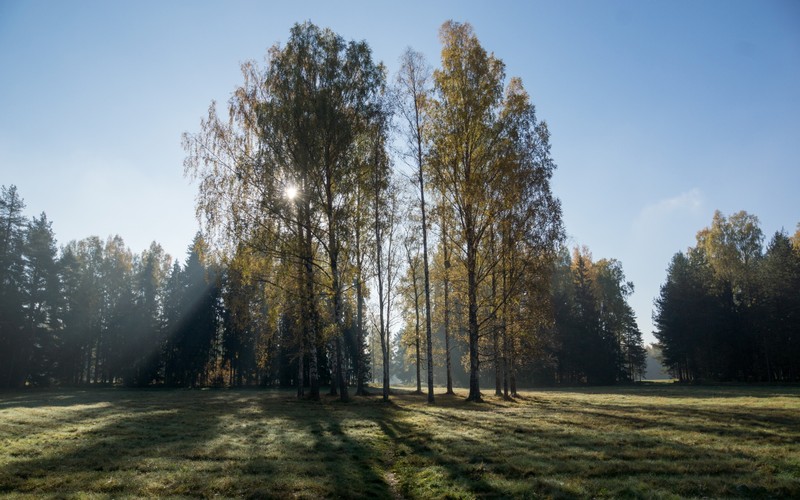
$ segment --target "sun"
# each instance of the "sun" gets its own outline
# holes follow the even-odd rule
[[[289,200],[293,200],[297,195],[297,188],[291,185],[286,187],[285,191],[285,195]]]

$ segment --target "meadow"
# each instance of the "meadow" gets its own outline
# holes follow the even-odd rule
[[[465,392],[454,396],[437,395],[436,405],[426,404],[425,397],[398,390],[388,405],[377,396],[359,397],[346,404],[325,396],[321,402],[297,401],[291,392],[275,390],[135,390],[115,389],[0,392],[0,496],[14,498],[122,498],[131,497],[342,498],[569,498],[800,497],[800,387],[695,387],[657,384],[620,387],[525,391],[514,402],[488,395],[482,404],[464,403]]]

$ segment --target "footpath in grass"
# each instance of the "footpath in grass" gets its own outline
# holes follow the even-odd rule
[[[627,387],[523,392],[518,400],[508,401],[488,395],[484,404],[464,403],[465,394],[438,397],[435,405],[426,404],[425,397],[401,392],[387,405],[378,396],[355,398],[349,404],[326,398],[319,402],[297,401],[290,392],[251,390],[71,390],[0,393],[0,497],[76,497],[99,498],[152,497],[318,498],[637,497],[664,498],[697,497],[800,497],[800,387],[691,387],[658,385]]]

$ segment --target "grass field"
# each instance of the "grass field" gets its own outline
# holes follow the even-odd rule
[[[351,403],[297,401],[290,392],[246,390],[105,390],[0,393],[0,497],[114,498],[135,497],[306,497],[432,498],[519,497],[800,497],[800,387],[689,387],[659,384],[650,386],[536,391],[525,392],[514,402],[489,396],[484,404],[466,404],[462,393],[457,397],[438,396],[437,405],[428,405],[422,395],[398,394],[386,405],[377,397],[356,398]]]

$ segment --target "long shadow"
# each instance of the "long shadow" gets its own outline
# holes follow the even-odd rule
[[[662,428],[684,433],[695,432],[755,441],[784,435],[787,442],[796,442],[800,435],[800,414],[785,410],[761,408],[754,412],[751,408],[733,409],[729,407],[722,407],[718,409],[700,408],[691,405],[676,407],[658,405],[636,404],[634,407],[609,403],[595,404],[583,407],[571,406],[557,408],[560,412],[580,415],[590,421],[601,422],[615,422],[624,425],[632,430],[639,430],[653,428]]]
[[[0,391],[0,411],[7,409],[22,408],[63,407],[73,406],[79,404],[93,404],[107,400],[118,392],[112,389],[103,388],[99,389],[63,390],[41,390],[37,389],[6,391]]]
[[[489,476],[501,476],[512,481],[519,481],[521,472],[504,465],[503,451],[494,439],[482,440],[451,434],[435,434],[426,430],[425,424],[410,423],[406,420],[421,415],[437,422],[437,428],[458,430],[481,429],[491,436],[514,435],[512,426],[493,425],[505,418],[496,412],[497,408],[517,407],[518,401],[505,401],[501,404],[489,396],[481,403],[466,402],[462,396],[437,395],[437,404],[433,406],[417,406],[412,409],[405,406],[405,401],[387,406],[386,414],[380,424],[382,430],[392,441],[397,451],[395,459],[399,462],[407,461],[401,493],[408,497],[449,497],[454,494],[487,498],[528,497],[573,498],[576,492],[565,484],[544,477],[529,481],[523,492],[505,489],[497,483],[489,480]],[[420,490],[413,482],[415,468],[432,466],[446,473],[446,484],[442,486],[443,491]],[[519,450],[524,453],[534,452],[535,448]],[[492,425],[481,423],[487,419],[491,419]],[[441,409],[455,410],[455,412],[440,412]],[[466,412],[466,416],[459,413]]]
[[[14,456],[0,472],[0,493],[22,493],[71,497],[89,494],[152,496],[207,496],[213,494],[232,497],[281,498],[298,494],[306,496],[392,498],[394,494],[382,473],[385,458],[381,448],[352,437],[347,425],[366,418],[376,428],[383,406],[379,403],[342,404],[331,401],[318,402],[296,401],[290,393],[279,391],[163,391],[141,390],[124,391],[104,389],[100,391],[87,391],[64,398],[40,394],[15,397],[7,407],[38,410],[59,406],[59,426],[46,429],[60,436],[56,449],[43,450],[34,445],[25,448],[25,455]],[[266,441],[258,426],[280,421],[286,425],[284,436],[307,437],[305,443],[297,440],[287,445]],[[111,484],[114,476],[124,476],[129,484]],[[228,450],[220,449],[218,440],[234,447]],[[293,457],[291,448],[296,446],[297,456]],[[264,448],[245,443],[251,440]],[[303,457],[303,445],[308,453]]]
[[[400,461],[407,455],[415,457],[408,462],[412,468],[422,463],[437,466],[447,472],[447,481],[460,487],[468,495],[491,498],[522,496],[557,498],[573,498],[582,494],[568,483],[571,479],[597,477],[607,479],[613,476],[642,476],[645,481],[654,474],[650,465],[638,466],[634,463],[619,465],[628,457],[613,446],[615,439],[626,437],[624,432],[603,436],[570,432],[542,434],[534,429],[519,426],[519,422],[507,421],[498,415],[492,415],[491,423],[479,420],[463,419],[457,423],[462,429],[478,429],[497,437],[495,442],[482,440],[468,440],[462,437],[435,435],[415,425],[403,423],[408,413],[422,414],[429,418],[440,421],[436,426],[453,427],[453,416],[416,408],[412,411],[401,407],[395,407],[381,424],[382,431],[398,446]],[[674,456],[687,456],[694,451],[678,444],[663,445],[656,437],[639,440],[645,446],[659,446],[662,453],[666,446]],[[614,464],[587,468],[586,457],[595,457],[600,452],[607,453]],[[413,484],[404,483],[402,491],[403,495],[427,497],[427,493],[420,494]],[[450,452],[439,452],[435,448],[445,448],[456,440],[462,441]],[[495,484],[503,484],[503,480],[520,483],[513,489],[505,489]],[[500,479],[499,483],[487,480],[489,476]],[[565,457],[564,450],[570,450],[571,456]],[[473,411],[476,407],[468,405],[464,408]],[[431,496],[441,496],[434,491]],[[673,471],[665,471],[667,477]]]
[[[769,439],[775,440],[777,435],[785,443],[800,443],[800,414],[786,410],[771,408],[760,408],[756,411],[747,408],[735,409],[725,406],[715,409],[706,407],[702,409],[692,405],[673,406],[652,404],[625,405],[609,403],[593,403],[583,406],[571,404],[559,404],[534,398],[531,400],[542,414],[556,412],[578,416],[579,420],[570,420],[570,426],[594,430],[604,425],[615,426],[624,426],[629,432],[657,428],[666,429],[680,433],[689,433],[693,432],[754,441]],[[499,416],[493,419],[492,428],[503,427],[503,417]],[[518,425],[512,424],[514,433],[519,431]],[[480,426],[480,422],[471,421],[472,424]],[[434,419],[440,417],[429,413]]]
[[[293,490],[297,485],[273,483],[271,491],[262,491],[257,496],[287,497],[299,494],[304,495],[344,498],[393,498],[393,493],[386,479],[381,473],[385,459],[381,447],[351,436],[350,427],[355,426],[356,430],[369,431],[369,424],[380,420],[384,404],[370,397],[358,398],[353,403],[342,403],[324,396],[321,402],[301,401],[284,398],[275,398],[268,395],[259,402],[263,417],[280,422],[288,427],[283,431],[284,439],[292,438],[292,447],[280,442],[274,443],[275,450],[263,450],[264,455],[269,455],[279,462],[277,466],[288,478],[310,474],[316,485],[311,485],[304,491]],[[250,459],[257,462],[264,460],[264,456],[255,456]],[[293,457],[288,448],[293,448],[296,453]]]
[[[757,441],[782,434],[788,440],[798,439],[800,415],[769,409],[753,416],[745,409],[658,405],[626,405],[596,401],[582,407],[532,396],[521,403],[489,401],[470,405],[461,398],[438,395],[436,406],[427,406],[416,396],[402,394],[386,405],[377,397],[355,398],[351,404],[324,397],[321,402],[297,401],[290,391],[105,391],[17,395],[9,399],[0,396],[0,410],[76,406],[59,421],[57,448],[28,456],[14,456],[0,472],[0,495],[13,492],[41,496],[119,495],[150,496],[206,496],[216,494],[231,497],[276,498],[292,497],[387,498],[458,494],[480,497],[534,496],[575,497],[576,490],[565,483],[574,478],[599,478],[611,485],[629,480],[670,495],[704,496],[703,490],[681,478],[693,478],[692,465],[702,461],[708,474],[726,478],[755,478],[752,468],[761,458],[745,453],[735,456],[721,447],[700,447],[641,431],[660,426],[675,432],[713,432],[717,423],[722,437]],[[800,482],[781,489],[753,480],[762,490],[716,489],[705,496],[790,496],[800,493]],[[421,490],[413,483],[423,469],[441,475],[440,490]],[[136,484],[114,485],[100,481],[120,473]],[[787,462],[782,471],[797,474],[796,467]],[[730,420],[740,422],[734,430],[722,428]],[[516,484],[517,490],[505,489],[503,481]],[[84,429],[70,435],[71,427]],[[153,467],[172,468],[166,473]]]
[[[410,400],[419,403],[421,399],[412,394],[399,394],[396,400],[385,403],[378,398],[356,398],[350,403],[341,403],[324,397],[322,402],[295,401],[266,397],[261,405],[263,415],[288,423],[289,427],[284,434],[301,433],[307,441],[305,451],[324,461],[325,470],[312,470],[317,480],[329,486],[329,496],[347,498],[363,496],[373,498],[415,497],[420,494],[409,481],[413,480],[413,472],[430,466],[444,473],[442,489],[438,496],[452,493],[451,486],[456,485],[465,492],[483,497],[501,497],[507,494],[486,481],[484,467],[491,459],[486,453],[459,457],[438,451],[432,444],[438,442],[435,435],[405,420],[413,417],[419,410],[405,407]],[[281,470],[290,475],[309,470],[304,463],[293,461],[291,457],[282,457]],[[472,405],[463,402],[463,398],[444,403],[477,411],[491,411],[492,405]],[[404,470],[396,470],[395,464],[413,456],[413,464],[407,464]],[[399,491],[392,483],[388,475],[399,472]],[[354,437],[350,431],[356,425],[367,431]],[[297,491],[272,490],[272,494],[297,495]],[[370,425],[380,432],[370,439]],[[421,496],[438,495],[435,490]],[[298,449],[298,458],[302,458],[304,451]]]
[[[479,419],[472,406],[465,406],[468,415],[455,415],[431,410],[425,407],[415,408],[414,412],[438,422],[432,427],[449,426],[482,430],[484,435],[496,436],[507,449],[491,449],[491,442],[480,442],[480,449],[489,456],[488,470],[507,478],[526,477],[530,484],[529,494],[549,496],[573,496],[577,492],[560,486],[547,478],[597,478],[611,483],[631,480],[671,494],[699,495],[703,486],[692,485],[697,476],[710,475],[725,478],[732,484],[717,485],[716,493],[731,496],[800,494],[800,483],[789,481],[779,485],[752,467],[760,463],[767,467],[763,457],[744,452],[731,453],[728,447],[694,445],[656,433],[640,433],[636,430],[658,427],[659,422],[639,417],[643,413],[664,411],[663,407],[636,408],[637,415],[624,415],[631,407],[592,404],[587,408],[537,404],[524,409],[531,417],[555,414],[563,421],[563,429],[553,429],[552,420],[541,428],[534,419],[528,427],[516,416],[499,413]],[[735,444],[741,430],[716,430],[715,425],[741,417],[743,427],[765,420],[744,411],[731,413],[725,410],[698,410],[697,421],[685,424],[687,408],[668,409],[665,419],[671,435],[676,436],[683,432],[718,432]],[[410,442],[414,452],[429,456],[451,472],[451,478],[468,475],[476,457],[470,457],[467,461],[438,457],[431,445],[437,437],[416,428],[403,428],[402,418],[387,420],[383,431],[402,442]],[[797,442],[800,416],[777,410],[768,412],[768,421],[775,425],[784,445]],[[490,484],[474,482],[474,494],[502,495],[510,493],[493,491]],[[771,462],[786,474],[797,474],[797,466],[779,459]],[[755,441],[765,438],[764,429],[744,433],[743,438]],[[734,482],[738,480],[755,484],[755,488]]]
[[[458,486],[477,496],[495,498],[504,496],[502,491],[498,490],[486,481],[482,473],[485,457],[480,455],[461,457],[461,461],[438,452],[430,444],[437,442],[434,435],[418,428],[404,423],[402,418],[395,413],[402,412],[392,407],[388,412],[387,417],[379,422],[381,429],[394,445],[395,449],[400,451],[400,459],[408,454],[416,458],[406,469],[416,467],[421,459],[421,466],[432,466],[440,468],[446,472],[448,482]],[[410,483],[408,474],[404,474],[405,481],[401,483],[401,493],[405,496],[415,496],[413,490],[415,485]],[[441,496],[441,493],[431,492],[432,496]]]
[[[519,389],[524,392],[558,393],[652,397],[705,399],[750,397],[755,398],[789,397],[800,398],[800,384],[727,384],[711,385],[676,383],[636,383],[632,384],[608,386],[561,386]]]
[[[205,445],[216,436],[217,420],[213,411],[202,417],[194,409],[193,397],[177,391],[166,393],[160,391],[155,399],[152,392],[134,391],[101,390],[96,392],[90,391],[77,395],[73,404],[93,404],[97,405],[78,412],[63,425],[76,428],[72,431],[59,432],[49,448],[26,450],[27,455],[15,457],[0,471],[0,493],[17,492],[66,497],[94,494],[112,494],[124,491],[129,494],[148,496],[170,493],[169,485],[143,484],[136,485],[113,483],[113,473],[126,474],[129,480],[148,472],[149,461],[167,458],[186,459],[202,456]],[[199,476],[191,471],[179,471],[179,480],[188,486],[182,494],[202,494],[202,490],[190,485],[200,485]],[[27,399],[21,403],[26,408],[45,408],[53,405],[50,397]],[[207,401],[206,406],[225,404],[218,401]],[[69,406],[70,398],[63,398],[63,406]]]

